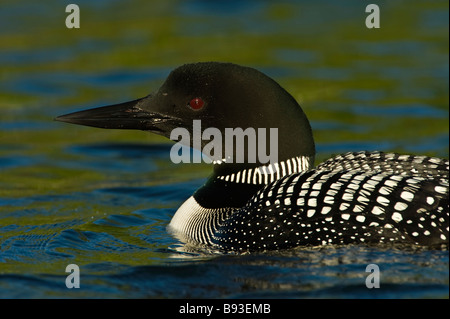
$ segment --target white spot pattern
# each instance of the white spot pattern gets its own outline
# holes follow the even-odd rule
[[[306,164],[298,157],[280,166],[287,175],[275,181],[260,189],[243,208],[220,208],[221,212],[216,209],[205,209],[199,204],[194,210],[190,204],[188,209],[181,207],[171,223],[177,226],[183,232],[196,232],[186,237],[198,242],[207,244],[223,250],[248,251],[286,248],[301,245],[343,244],[361,242],[366,244],[395,243],[407,243],[423,245],[448,245],[448,161],[426,157],[402,156],[377,152],[360,152],[339,155],[319,165],[316,169],[298,173],[288,172]],[[249,169],[233,178],[235,183],[255,181],[255,176]],[[225,182],[233,177],[230,175],[216,177]]]

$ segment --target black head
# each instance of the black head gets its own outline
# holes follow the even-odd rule
[[[270,128],[278,128],[278,159],[281,160],[301,155],[314,156],[315,148],[312,133],[308,120],[295,99],[273,80],[257,70],[229,63],[208,62],[183,65],[172,71],[159,90],[143,98],[134,101],[77,112],[57,117],[58,121],[103,128],[134,129],[150,131],[169,138],[174,128],[186,128],[191,136],[191,146],[195,146],[192,140],[194,135],[193,128],[193,120],[201,120],[202,133],[206,128],[217,128],[224,138],[226,128],[243,128],[266,129],[268,138]],[[201,139],[201,148],[208,144],[211,140]],[[265,154],[269,153],[268,145]]]

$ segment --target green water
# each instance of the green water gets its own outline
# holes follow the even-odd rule
[[[448,158],[449,148],[449,25],[447,1],[380,1],[381,29],[368,29],[365,25],[367,3],[362,1],[137,1],[77,1],[81,11],[81,28],[66,29],[65,3],[24,1],[2,1],[0,11],[0,297],[129,297],[126,287],[134,287],[137,297],[322,297],[372,297],[367,291],[338,289],[355,283],[355,278],[364,278],[364,268],[372,259],[389,260],[387,281],[392,289],[380,290],[380,297],[448,297],[448,252],[429,252],[370,251],[355,249],[301,251],[280,256],[262,255],[232,259],[184,255],[176,251],[180,243],[165,232],[165,227],[180,204],[193,193],[211,172],[207,164],[175,165],[169,159],[170,141],[145,132],[105,130],[69,125],[52,121],[55,116],[84,108],[121,102],[144,96],[157,88],[172,69],[181,64],[199,61],[228,61],[257,68],[275,79],[299,101],[311,122],[318,151],[317,163],[342,151],[383,150]],[[65,266],[70,263],[79,264],[90,285],[76,293],[64,287]],[[223,272],[223,264],[227,265],[229,284],[214,285],[213,275]],[[194,274],[182,277],[188,268]],[[306,276],[312,268],[317,276]],[[266,261],[273,263],[275,268],[268,268]],[[300,268],[292,267],[292,263],[301,263]]]

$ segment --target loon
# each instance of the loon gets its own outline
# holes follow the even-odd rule
[[[238,162],[230,158],[213,161],[213,173],[199,189],[179,207],[168,226],[168,230],[183,242],[227,252],[249,252],[286,249],[300,246],[347,245],[351,244],[374,245],[393,244],[448,248],[449,228],[449,160],[434,157],[403,155],[392,153],[361,151],[338,155],[314,167],[315,147],[311,126],[303,110],[293,97],[270,77],[252,68],[224,62],[200,62],[180,66],[171,72],[159,90],[145,97],[129,102],[90,109],[59,116],[55,120],[70,123],[103,128],[134,129],[148,131],[170,138],[171,130],[180,127],[193,131],[192,120],[202,120],[202,127],[215,127],[223,133],[226,128],[278,128],[278,160],[266,174],[261,174],[261,168],[268,165],[259,160]],[[201,148],[209,142],[202,140]]]

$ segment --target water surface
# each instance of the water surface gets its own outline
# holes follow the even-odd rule
[[[176,165],[169,161],[170,141],[144,132],[104,130],[53,122],[55,116],[84,108],[120,102],[144,96],[156,89],[173,68],[184,63],[200,61],[229,61],[258,68],[281,83],[300,103],[311,121],[318,151],[317,162],[345,151],[379,150],[448,157],[449,127],[448,1],[381,2],[381,29],[371,31],[365,27],[365,5],[360,1],[321,1],[317,3],[296,1],[182,1],[78,1],[81,11],[81,29],[71,31],[65,27],[65,7],[58,1],[34,2],[23,0],[4,2],[0,9],[0,298],[390,298],[448,298],[448,252],[412,248],[398,249],[367,247],[323,247],[244,255],[221,255],[186,251],[180,243],[166,232],[166,226],[176,210],[205,180],[211,169],[207,164]],[[368,289],[365,284],[367,264],[378,264],[381,272],[381,289]],[[81,289],[66,289],[67,264],[78,264],[81,274]]]

